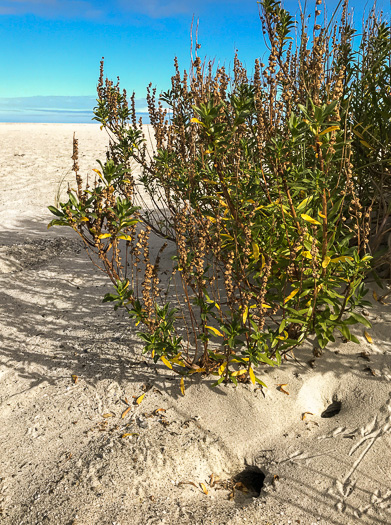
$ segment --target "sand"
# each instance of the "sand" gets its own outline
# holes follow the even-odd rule
[[[362,344],[344,343],[340,338],[315,360],[309,344],[296,354],[298,362],[285,362],[279,369],[259,368],[257,372],[269,388],[222,386],[211,389],[211,380],[188,379],[183,397],[177,379],[142,355],[140,342],[122,312],[116,312],[100,298],[111,289],[107,277],[92,266],[74,233],[64,228],[46,228],[51,216],[46,207],[55,202],[61,181],[62,196],[68,181],[72,184],[72,135],[75,130],[79,139],[80,165],[84,174],[91,173],[97,158],[103,158],[108,139],[98,125],[46,124],[0,124],[0,521],[5,524],[104,525],[173,524],[274,524],[391,524],[391,307],[373,300],[372,291],[382,292],[370,282],[372,308],[364,312],[372,322],[372,345],[365,340],[362,326],[353,330]],[[232,491],[232,478],[241,472],[250,492]],[[330,405],[341,410],[332,417],[320,417]],[[144,392],[145,396],[139,405],[133,403]],[[288,395],[277,388],[283,382]],[[211,474],[221,482],[211,484]]]

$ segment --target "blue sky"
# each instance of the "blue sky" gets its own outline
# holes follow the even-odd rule
[[[249,70],[252,71],[254,59],[263,56],[265,52],[256,0],[4,0],[0,0],[0,39],[2,46],[0,57],[0,121],[10,117],[13,111],[18,111],[20,119],[31,109],[38,112],[51,109],[61,119],[61,110],[67,110],[67,118],[72,115],[72,108],[86,115],[90,102],[94,100],[100,57],[105,56],[105,73],[112,78],[120,76],[122,85],[129,93],[135,90],[141,112],[146,87],[150,81],[161,91],[168,88],[173,70],[173,58],[177,54],[181,69],[188,68],[190,60],[190,27],[193,14],[199,19],[200,56],[215,59],[229,67],[236,49]],[[355,11],[356,26],[360,28],[362,12],[368,2],[350,1]],[[298,1],[286,0],[283,5],[293,14],[298,13]],[[378,0],[378,6],[390,9],[388,0]],[[338,0],[327,0],[329,12],[336,4]],[[311,12],[316,0],[307,0]]]

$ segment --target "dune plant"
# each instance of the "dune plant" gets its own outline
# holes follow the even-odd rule
[[[181,388],[184,393],[184,378],[191,373],[215,374],[217,385],[223,381],[263,383],[257,375],[260,365],[277,366],[309,337],[320,350],[333,340],[337,329],[346,340],[359,342],[349,329],[354,323],[370,324],[357,310],[367,304],[363,279],[369,271],[372,257],[368,252],[377,181],[373,181],[371,199],[364,193],[367,180],[356,172],[364,164],[354,141],[357,82],[353,78],[351,41],[354,32],[347,20],[347,0],[343,5],[340,21],[321,25],[321,0],[317,0],[311,38],[303,13],[300,31],[290,14],[275,0],[260,1],[261,23],[270,48],[267,66],[256,60],[254,77],[250,78],[236,55],[232,74],[201,61],[196,52],[190,71],[181,75],[176,58],[170,90],[156,98],[156,90],[149,85],[147,99],[153,140],[148,150],[146,129],[136,117],[134,93],[129,100],[125,91],[104,76],[102,60],[95,118],[111,137],[110,150],[92,186],[84,186],[77,166],[77,142],[74,138],[74,166],[77,188],[69,190],[69,200],[50,210],[57,216],[49,225],[70,225],[81,237],[94,262],[107,273],[116,290],[103,299],[125,309],[139,330],[145,353],[181,374]],[[162,258],[175,247],[168,276],[161,268]],[[299,34],[298,45],[294,45],[295,30]],[[370,43],[373,31],[365,35]],[[134,166],[141,171],[136,177]]]
[[[357,178],[357,190],[360,200],[365,207],[371,207],[373,211],[371,226],[370,247],[376,259],[375,266],[379,266],[385,262],[391,263],[390,257],[391,241],[391,104],[391,25],[372,10],[364,25],[361,39],[358,49],[350,48],[346,69],[346,85],[341,103],[343,113],[348,120],[353,153],[355,160],[355,171]]]

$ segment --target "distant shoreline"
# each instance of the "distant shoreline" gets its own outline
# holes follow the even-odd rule
[[[0,121],[0,126],[3,125],[21,125],[26,124],[31,125],[35,124],[40,125],[68,125],[72,124],[83,125],[97,125],[100,123],[93,121],[95,122],[70,122],[72,121],[66,122],[40,122],[18,121],[14,121],[10,122],[6,121]]]
[[[61,114],[62,119],[60,120],[58,115],[54,115],[51,120],[49,115],[45,115],[45,118],[40,118],[35,115],[30,116],[25,114],[18,117],[14,115],[5,118],[0,112],[0,124],[21,124],[25,123],[28,124],[94,124],[99,125],[99,123],[92,120],[93,114],[87,118],[84,116],[76,117],[78,116],[71,113],[66,115]],[[137,121],[141,116],[143,120],[143,124],[150,124],[149,114],[145,113],[136,113]]]
[[[0,98],[0,123],[69,123],[76,124],[91,123],[94,117],[94,108],[97,104],[96,96],[44,96]],[[145,98],[135,99],[136,118],[142,117],[144,122],[149,124],[149,115]]]

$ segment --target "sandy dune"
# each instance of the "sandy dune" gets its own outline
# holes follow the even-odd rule
[[[180,394],[178,381],[165,369],[156,367],[142,356],[139,340],[123,314],[100,302],[103,295],[111,289],[108,280],[92,266],[74,234],[66,229],[46,228],[51,216],[45,207],[54,203],[61,180],[63,192],[68,181],[72,183],[72,135],[75,130],[79,139],[80,165],[85,175],[95,167],[95,159],[103,158],[108,137],[96,125],[45,124],[0,124],[0,521],[5,524],[104,525],[190,524],[194,525],[385,524],[391,522],[391,307],[379,304],[369,295],[374,307],[365,313],[373,323],[371,344],[367,343],[359,326],[354,333],[362,342],[360,346],[339,340],[315,360],[309,345],[297,354],[298,363],[287,362],[279,369],[258,369],[258,374],[269,387],[262,390],[251,385],[210,388],[211,381],[187,380],[185,397]],[[235,475],[250,489],[247,493],[229,488]],[[134,404],[134,398],[146,393],[140,405]],[[289,396],[276,388],[283,382]],[[211,474],[221,480],[211,484]]]

